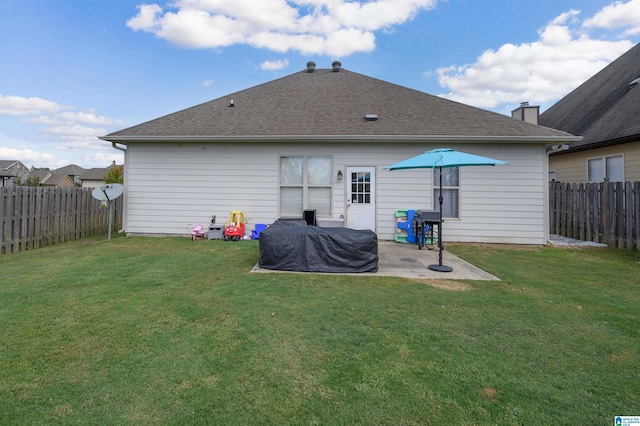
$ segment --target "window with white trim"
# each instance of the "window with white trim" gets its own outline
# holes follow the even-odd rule
[[[623,155],[618,155],[596,158],[591,158],[587,160],[587,169],[588,176],[587,178],[588,182],[601,182],[605,180],[615,182],[620,182],[624,181],[624,160]]]
[[[443,218],[459,218],[459,194],[460,190],[459,177],[459,167],[450,167],[441,169],[437,168],[434,169],[433,178],[433,182],[434,194],[433,198],[434,202],[434,210],[439,211],[440,181],[440,170],[442,170],[442,194],[443,198],[442,211]]]
[[[332,171],[332,158],[325,156],[280,156],[280,198],[279,202],[280,216],[302,218],[303,210],[315,208],[317,217],[331,217]]]

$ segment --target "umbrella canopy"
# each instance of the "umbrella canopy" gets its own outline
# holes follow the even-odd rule
[[[406,160],[396,163],[390,166],[385,167],[385,169],[392,170],[412,169],[421,168],[438,168],[491,165],[492,166],[509,164],[507,162],[490,158],[462,152],[447,148],[438,148],[424,153]]]
[[[391,170],[415,169],[424,168],[438,168],[440,171],[440,188],[442,188],[442,168],[460,167],[467,166],[487,166],[504,165],[509,164],[508,162],[466,153],[447,148],[438,148],[386,167],[384,169]],[[443,199],[442,192],[440,189],[439,202],[438,245],[439,247],[439,264],[435,265],[429,265],[430,269],[441,272],[451,272],[452,268],[442,264],[442,254],[444,250],[444,246],[442,242],[442,211]]]

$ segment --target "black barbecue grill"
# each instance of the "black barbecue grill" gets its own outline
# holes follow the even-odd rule
[[[430,244],[426,247],[431,251],[434,247],[434,225],[438,226],[437,234],[439,239],[441,234],[441,223],[439,211],[417,210],[414,217],[414,226],[416,241],[419,249],[425,246],[425,242],[429,240]]]

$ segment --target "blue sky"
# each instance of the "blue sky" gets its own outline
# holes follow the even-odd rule
[[[1,0],[0,13],[0,159],[20,160],[27,166],[58,168],[73,163],[85,168],[108,166],[113,160],[122,163],[122,154],[96,137],[302,70],[312,59],[319,68],[330,68],[332,60],[340,59],[345,69],[503,114],[507,114],[525,100],[544,110],[640,41],[640,0],[377,0],[365,1],[325,0],[173,0],[169,2],[129,0]]]

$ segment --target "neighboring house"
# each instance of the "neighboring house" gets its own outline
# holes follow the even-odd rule
[[[40,172],[44,174],[44,178],[39,181],[39,186],[48,187],[74,187],[76,186],[73,180],[66,174],[59,173],[55,172]],[[34,171],[32,175],[36,176]]]
[[[601,182],[606,179],[612,181],[640,181],[640,43],[584,83],[546,111],[540,116],[539,123],[544,126],[562,130],[583,137],[582,141],[570,143],[562,149],[550,153],[549,162],[550,180],[573,183],[582,182]]]
[[[241,210],[249,220],[248,231],[259,223],[269,224],[280,218],[302,218],[304,209],[315,209],[319,225],[375,230],[380,240],[392,240],[398,231],[395,212],[399,209],[435,209],[436,201],[432,169],[388,171],[384,167],[440,146],[508,161],[511,165],[494,167],[469,167],[447,170],[443,187],[446,208],[445,241],[545,244],[548,236],[547,146],[579,140],[570,134],[524,122],[342,69],[337,60],[331,69],[316,69],[311,61],[305,70],[101,137],[125,153],[124,231],[129,235],[188,235],[195,224],[207,225],[212,215],[224,220],[231,210]]]
[[[81,181],[80,176],[87,170],[83,168],[74,164],[72,164],[53,170],[53,174],[63,175],[67,175],[71,180],[75,186],[81,186]]]
[[[29,175],[29,169],[25,166],[19,161],[15,160],[0,160],[0,182],[2,187],[11,186],[16,184],[16,178],[23,182],[26,182],[26,180]]]
[[[52,172],[48,170],[31,170],[29,174],[29,178],[33,178],[37,179],[38,183],[38,185],[40,185],[48,179],[52,174]]]
[[[108,167],[106,168],[92,168],[86,171],[80,176],[81,184],[82,188],[93,188],[98,187],[104,184],[104,176],[108,173],[109,169]]]

